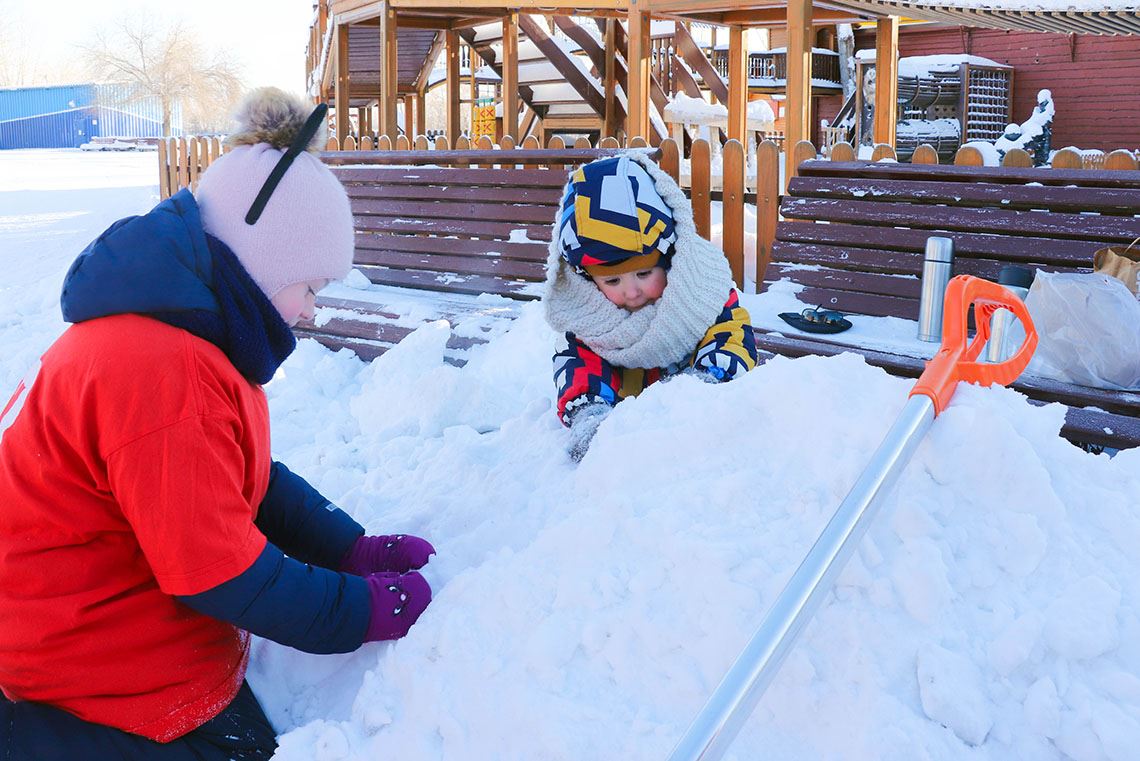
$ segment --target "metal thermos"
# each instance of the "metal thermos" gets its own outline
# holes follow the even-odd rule
[[[986,349],[986,361],[992,363],[1003,362],[1010,357],[1017,344],[1008,340],[1010,323],[1015,319],[1013,313],[1006,309],[998,309],[991,318],[991,333]],[[1034,270],[1022,267],[1008,265],[1001,268],[997,281],[1024,301],[1035,276]]]
[[[922,276],[918,330],[918,338],[923,341],[936,342],[941,341],[943,304],[946,287],[951,277],[954,245],[952,239],[941,237],[929,237],[926,242]]]

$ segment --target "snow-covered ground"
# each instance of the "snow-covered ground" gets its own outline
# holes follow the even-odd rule
[[[552,414],[551,335],[534,303],[523,309],[512,330],[474,351],[463,369],[442,362],[447,329],[430,324],[370,365],[305,341],[269,386],[275,454],[376,532],[410,531],[430,538],[440,552],[425,570],[436,598],[407,638],[394,644],[369,644],[350,656],[308,656],[263,640],[256,643],[249,679],[282,736],[282,761],[401,759],[663,759],[684,731],[861,470],[905,400],[910,384],[868,366],[856,356],[774,360],[736,382],[716,387],[681,377],[616,407],[579,466],[565,456],[566,434]],[[1015,391],[965,387],[927,435],[864,542],[732,748],[735,759],[1081,759],[1136,759],[1140,744],[1140,451],[1092,456],[1060,440],[1061,406],[1032,407]],[[9,389],[61,330],[57,288],[72,257],[116,217],[145,212],[156,200],[154,155],[0,151],[0,300],[0,384]],[[795,301],[784,291],[746,301],[761,325]],[[906,325],[857,325],[871,337],[905,339]]]

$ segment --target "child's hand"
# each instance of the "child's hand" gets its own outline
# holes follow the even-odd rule
[[[594,402],[585,405],[574,411],[570,417],[570,443],[568,447],[568,453],[573,462],[578,462],[583,458],[598,427],[611,410],[611,406],[603,402]]]
[[[338,570],[360,576],[383,572],[405,573],[412,570],[422,568],[435,552],[434,548],[427,540],[411,535],[382,535],[359,537],[342,562]]]
[[[431,590],[426,580],[416,571],[404,574],[390,573],[378,573],[367,576],[365,580],[368,585],[372,607],[370,620],[364,641],[369,642],[399,639],[407,634],[431,601]]]

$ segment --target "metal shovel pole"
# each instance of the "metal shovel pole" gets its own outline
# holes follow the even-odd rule
[[[769,610],[762,623],[669,757],[669,761],[712,761],[720,759],[754,709],[801,632],[866,532],[881,500],[890,489],[935,418],[947,406],[959,381],[1006,385],[1017,378],[1028,363],[1037,344],[1037,335],[1023,302],[1002,286],[969,275],[952,278],[945,293],[943,343],[910,393],[910,398],[868,465]],[[1018,351],[1006,362],[986,365],[976,361],[989,337],[990,316],[1001,307],[1011,310],[1023,323],[1027,337]],[[977,333],[968,347],[966,343],[966,318],[969,305],[974,304]]]

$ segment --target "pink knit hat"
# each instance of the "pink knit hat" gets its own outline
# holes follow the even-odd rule
[[[201,177],[195,194],[204,229],[227,245],[269,299],[284,288],[297,283],[321,279],[342,280],[351,270],[354,246],[353,220],[347,195],[339,180],[312,151],[325,141],[326,129],[318,129],[309,149],[301,151],[285,171],[253,225],[245,220],[266,181],[302,128],[313,109],[302,101],[276,88],[262,88],[249,94],[238,111],[239,129],[226,140],[234,148],[214,162]]]

